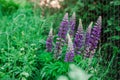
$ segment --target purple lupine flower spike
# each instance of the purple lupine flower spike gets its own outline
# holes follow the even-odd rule
[[[89,51],[90,44],[89,41],[90,43],[90,38],[92,26],[93,22],[91,22],[88,27],[86,31],[85,46],[85,55],[84,53],[85,57],[89,57],[90,56]]]
[[[61,57],[63,42],[64,44],[64,40],[60,38],[57,38],[56,45],[55,49],[54,56],[55,59],[59,59]]]
[[[65,40],[66,38],[67,33],[68,29],[68,23],[69,25],[68,18],[68,13],[66,13],[60,25],[60,26],[58,34],[59,37]]]
[[[70,28],[70,32],[69,33],[72,38],[74,35],[75,26],[76,22],[76,16],[75,11],[72,15],[72,17],[70,19],[70,24],[69,22]]]
[[[68,39],[68,48],[67,52],[65,56],[65,60],[63,61],[68,62],[72,62],[74,57],[74,50],[72,41],[69,34],[67,35]]]
[[[91,32],[93,22],[91,22],[88,27],[86,33],[85,45],[86,47],[89,46],[89,43]]]
[[[81,53],[80,49],[82,48],[84,41],[84,33],[82,23],[80,18],[79,20],[79,24],[77,32],[75,35],[74,42],[74,46],[75,52],[76,54],[80,54]]]
[[[53,36],[52,32],[52,28],[51,28],[46,42],[46,48],[48,52],[51,52],[52,50],[52,45],[53,47],[52,42]]]
[[[91,31],[90,45],[90,51],[91,53],[90,57],[94,57],[93,56],[95,52],[95,48],[96,50],[98,42],[100,39],[101,29],[101,25],[102,19],[100,15],[97,21]]]
[[[61,57],[62,47],[64,42],[65,42],[68,29],[68,23],[69,25],[68,18],[68,13],[66,13],[63,18],[62,22],[61,22],[58,34],[58,37],[56,43],[55,52],[54,57],[55,59],[59,59]]]
[[[95,52],[95,50],[97,47],[98,42],[100,38],[101,28],[101,16],[100,16],[94,26],[91,30],[91,32],[88,43],[88,47],[87,45],[85,52],[86,50],[85,54],[86,52],[85,57],[93,57]]]

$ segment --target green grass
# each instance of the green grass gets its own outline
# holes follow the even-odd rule
[[[21,9],[12,15],[5,17],[7,16],[3,16],[1,20],[0,18],[0,25],[1,23],[0,29],[1,27],[0,34],[0,54],[0,63],[1,71],[0,69],[1,75],[5,75],[0,77],[3,79],[5,78],[8,79],[18,79],[22,78],[21,73],[24,72],[28,73],[30,75],[35,68],[35,64],[36,54],[39,54],[43,52],[36,52],[42,49],[45,50],[45,40],[47,36],[49,29],[51,26],[52,22],[48,20],[50,19],[44,19],[38,16],[34,16],[32,10]]]

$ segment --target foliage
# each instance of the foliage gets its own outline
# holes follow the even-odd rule
[[[0,29],[1,27],[0,34],[0,41],[1,39],[0,46],[0,68],[1,66],[0,74],[5,76],[0,76],[2,80],[3,79],[21,79],[23,74],[23,73],[27,73],[30,77],[31,76],[33,71],[36,69],[35,66],[36,59],[38,54],[42,53],[44,52],[39,52],[39,48],[40,49],[44,49],[45,45],[45,39],[46,39],[45,35],[47,35],[49,29],[47,28],[51,27],[48,25],[53,23],[50,20],[49,22],[50,17],[47,19],[42,18],[36,16],[35,17],[33,13],[32,15],[32,10],[28,9],[19,9],[18,11],[11,16],[6,17],[2,17],[0,20],[0,25],[1,23]],[[44,50],[40,50],[42,51]],[[42,36],[43,35],[45,36]]]
[[[44,79],[48,80],[52,78],[53,79],[57,78],[56,77],[66,73],[68,70],[68,64],[63,62],[56,62],[52,63],[52,62],[48,64],[47,64],[43,67],[41,71],[41,75],[42,79]]]
[[[69,64],[71,63],[66,63],[62,60],[57,61],[52,58],[53,53],[47,53],[45,47],[45,43],[50,29],[52,26],[54,30],[54,34],[58,33],[58,28],[63,16],[65,12],[69,12],[71,16],[74,11],[75,13],[76,11],[77,19],[81,18],[85,27],[83,28],[85,28],[89,25],[86,25],[92,21],[96,21],[97,18],[100,14],[103,18],[102,25],[102,31],[101,42],[99,45],[100,47],[95,54],[95,55],[91,60],[89,59],[85,59],[81,56],[76,56],[74,60],[76,61],[72,64],[74,64],[78,66],[87,72],[88,73],[93,75],[90,79],[91,80],[113,80],[117,79],[119,66],[118,60],[119,58],[118,56],[120,52],[120,44],[119,46],[120,41],[119,34],[120,36],[120,31],[119,14],[118,16],[119,10],[119,0],[108,0],[110,1],[102,0],[97,1],[91,0],[86,1],[82,0],[65,0],[62,4],[63,7],[59,10],[54,10],[46,9],[42,11],[41,9],[35,12],[31,7],[26,8],[25,6],[24,8],[24,1],[26,0],[20,0],[20,4],[15,2],[19,0],[0,0],[0,80],[54,80],[61,75],[69,76],[67,74],[69,71]],[[63,50],[64,55],[66,51],[66,47],[64,47]],[[54,42],[56,38],[56,34],[54,37]],[[76,26],[77,27],[78,25],[78,21]],[[25,5],[27,4],[29,3],[25,3]]]
[[[26,4],[26,0],[16,1],[18,0],[2,0],[0,1],[4,7],[16,6],[20,7],[24,7]]]
[[[0,0],[0,10],[2,11],[3,15],[6,14],[10,15],[8,14],[12,13],[11,14],[19,8],[25,8],[30,7],[30,4],[26,1],[28,0]]]

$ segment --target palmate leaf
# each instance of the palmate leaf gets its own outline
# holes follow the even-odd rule
[[[120,36],[118,35],[114,36],[112,36],[107,39],[109,40],[120,40]]]

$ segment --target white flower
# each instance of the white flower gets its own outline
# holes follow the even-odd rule
[[[57,80],[67,80],[69,79],[65,76],[60,76],[60,78],[59,76]]]
[[[73,64],[71,64],[70,67],[71,70],[70,71],[68,74],[71,79],[74,80],[88,80],[91,76],[92,75],[88,75],[85,71],[78,67]]]

